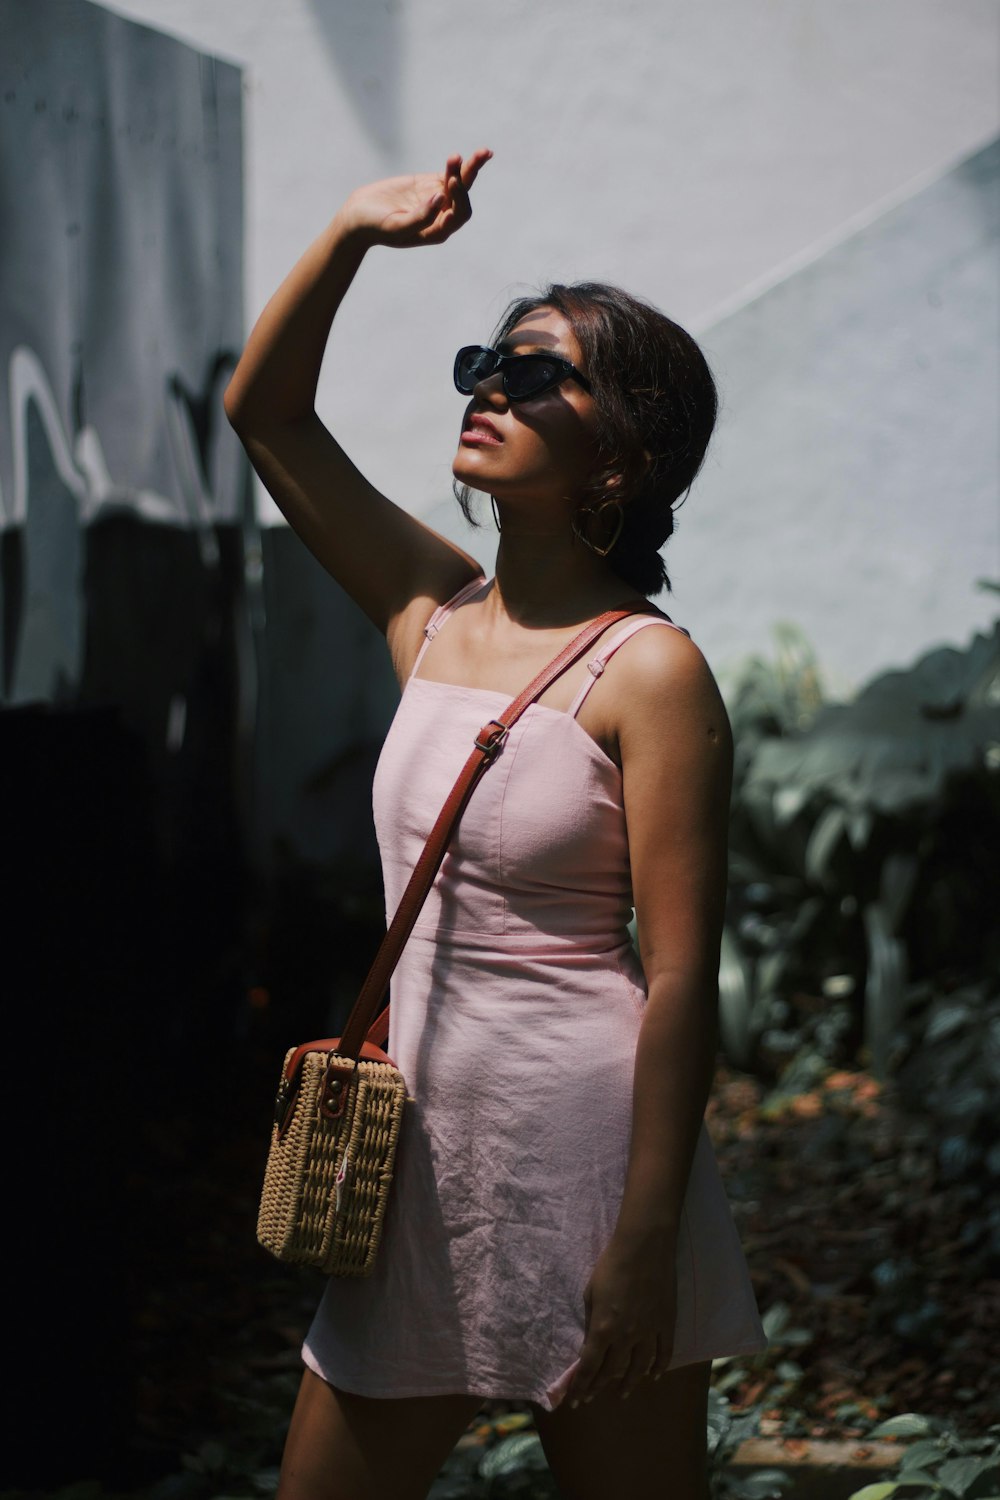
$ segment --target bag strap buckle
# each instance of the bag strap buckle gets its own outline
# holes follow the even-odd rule
[[[491,761],[500,750],[509,732],[509,727],[499,720],[493,718],[481,729],[475,741],[475,746],[486,754]]]

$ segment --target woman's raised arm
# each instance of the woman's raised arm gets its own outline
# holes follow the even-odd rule
[[[385,497],[365,479],[315,413],[315,396],[322,360],[334,316],[369,246],[380,244],[399,248],[442,243],[471,217],[469,190],[491,151],[481,149],[467,158],[450,156],[444,172],[387,179],[355,190],[285,278],[258,318],[224,396],[225,410],[265,487],[306,545],[384,634],[415,600],[444,601],[481,570],[472,557]]]

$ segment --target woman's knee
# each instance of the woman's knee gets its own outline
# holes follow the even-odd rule
[[[641,1383],[625,1401],[613,1388],[575,1409],[561,1406],[551,1413],[536,1408],[536,1422],[546,1455],[563,1500],[629,1500],[640,1495],[646,1500],[707,1500],[707,1404],[712,1362],[704,1362],[667,1372],[660,1380]]]
[[[277,1500],[421,1500],[480,1405],[477,1398],[464,1395],[404,1398],[370,1398],[335,1388],[307,1369],[304,1374],[293,1413],[283,1458]]]

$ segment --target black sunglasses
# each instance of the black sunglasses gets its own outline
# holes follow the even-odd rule
[[[567,378],[575,378],[589,393],[591,384],[571,363],[555,355],[539,354],[510,355],[482,346],[466,346],[459,350],[454,367],[454,380],[457,390],[466,395],[472,394],[477,384],[500,370],[505,396],[512,402],[523,401],[542,394]]]

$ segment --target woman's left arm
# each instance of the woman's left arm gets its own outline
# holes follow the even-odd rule
[[[676,1317],[676,1249],[684,1198],[714,1073],[718,1031],[718,974],[726,895],[733,744],[728,716],[715,680],[699,648],[675,631],[643,629],[631,650],[622,652],[615,684],[626,815],[639,947],[648,993],[635,1061],[631,1144],[623,1196],[614,1234],[595,1267],[586,1295],[587,1334],[567,1399],[587,1400],[614,1383],[627,1395],[646,1374],[662,1375],[671,1359]]]

